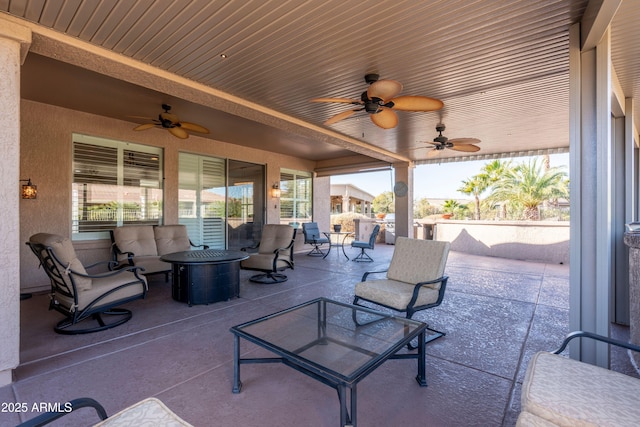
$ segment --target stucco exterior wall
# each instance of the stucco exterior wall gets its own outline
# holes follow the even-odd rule
[[[436,222],[435,229],[435,240],[451,241],[451,250],[471,254],[523,260],[561,264],[569,264],[569,222],[554,222],[550,221],[528,222],[494,221],[466,221],[444,220]]]
[[[103,117],[26,100],[21,100],[21,128],[20,167],[22,175],[30,177],[38,187],[38,199],[21,201],[20,224],[20,262],[21,288],[23,292],[48,289],[48,281],[42,271],[38,269],[37,259],[24,244],[33,233],[46,232],[71,236],[72,134],[77,133],[164,148],[165,201],[178,200],[178,156],[180,151],[238,160],[266,165],[266,184],[269,189],[271,184],[280,180],[280,167],[304,171],[313,171],[315,162],[298,159],[293,157],[208,139],[193,135],[185,140],[178,139],[162,129],[152,129],[141,132],[133,132],[134,123]],[[109,240],[103,241],[73,242],[83,263],[107,259],[109,252]],[[169,224],[178,222],[177,203],[167,202],[164,207],[164,222]],[[279,205],[268,198],[266,218],[268,223],[277,223],[279,219]]]

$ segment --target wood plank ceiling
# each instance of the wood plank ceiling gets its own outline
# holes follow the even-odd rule
[[[504,153],[519,154],[568,151],[569,141],[568,31],[571,24],[580,21],[588,0],[505,1],[501,0],[388,0],[376,1],[346,0],[164,1],[160,0],[56,1],[0,0],[0,10],[132,59],[235,96],[316,127],[323,128],[421,163],[428,161],[425,142],[436,137],[435,124],[444,121],[448,138],[471,137],[482,139],[481,151],[475,154],[447,150],[433,161],[486,158]],[[399,80],[404,86],[402,94],[423,95],[442,99],[445,106],[440,112],[398,112],[400,123],[395,129],[383,130],[372,124],[364,111],[329,127],[322,124],[327,118],[352,107],[346,104],[320,104],[308,102],[313,97],[359,98],[367,86],[363,78],[366,73],[378,73],[383,78]],[[54,62],[31,54],[27,58],[23,97],[133,121],[130,115],[157,116],[160,103],[149,103],[150,97],[140,96],[140,102],[123,102],[114,97],[96,97],[95,103],[74,104],[73,85],[63,83],[65,73],[58,73],[56,84],[65,88],[64,94],[43,94],[47,87],[37,84],[44,70],[55,67]],[[640,2],[626,0],[612,30],[613,63],[624,91],[640,98],[639,78],[640,68],[638,16]],[[324,160],[349,154],[343,147],[315,142],[313,134],[283,138],[292,142],[273,149],[315,160]],[[221,126],[204,106],[182,105],[183,110],[173,109],[184,118],[218,130]],[[233,138],[225,133],[212,133],[211,138]]]

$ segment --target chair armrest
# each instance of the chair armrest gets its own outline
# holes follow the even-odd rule
[[[191,240],[189,240],[190,246],[196,248],[201,248],[205,250],[209,249],[209,246],[205,244],[198,245],[194,244]]]
[[[286,247],[282,247],[278,248],[273,251],[274,254],[278,254],[281,252],[287,251],[291,250],[294,244],[295,240],[295,234],[294,237],[291,241]]]
[[[138,274],[138,272],[142,272],[146,270],[140,266],[122,266],[124,267],[115,270],[111,270],[107,272],[94,274],[84,274],[71,269],[66,269],[67,272],[76,276],[88,278],[103,278],[115,276],[122,273],[127,271],[132,272],[138,279],[143,280]]]
[[[640,352],[640,346],[614,339],[604,336],[589,332],[583,331],[575,331],[568,334],[564,340],[560,348],[559,348],[551,353],[556,354],[560,354],[567,347],[571,340],[584,337],[593,339],[598,341],[605,342],[609,344],[625,348],[633,351]]]
[[[118,268],[119,265],[120,267],[120,262],[118,259],[118,255],[126,255],[127,259],[128,265],[133,266],[134,264],[133,257],[136,255],[132,252],[122,252],[118,247],[116,243],[112,243],[112,248],[113,260],[116,264],[113,267],[113,269]],[[110,269],[112,268],[111,266]]]
[[[106,265],[108,269],[112,271],[116,269],[119,265],[120,264],[116,261],[111,260],[107,261],[101,261],[85,266],[85,269],[88,270],[99,266]]]
[[[414,287],[412,297],[408,305],[413,306],[417,300],[421,287],[431,284],[437,283],[441,283],[439,291],[438,300],[432,305],[435,306],[440,305],[444,297],[444,293],[448,279],[448,276],[443,276],[433,280],[421,282],[417,283]]]
[[[254,245],[246,247],[243,247],[239,250],[243,251],[246,251],[250,249],[252,250],[256,249],[260,246],[260,242],[256,242]]]
[[[373,274],[378,274],[385,273],[389,270],[387,268],[386,270],[378,271],[373,271],[365,272],[362,277],[361,282],[363,282],[367,280],[368,275]]]
[[[93,399],[89,398],[79,398],[70,401],[68,403],[71,407],[69,411],[66,405],[63,407],[64,411],[60,412],[47,412],[24,422],[18,425],[18,427],[39,427],[50,423],[73,411],[86,407],[91,407],[95,409],[101,421],[108,418],[105,410],[102,405]]]

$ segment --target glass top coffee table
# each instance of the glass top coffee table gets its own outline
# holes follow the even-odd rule
[[[356,426],[357,383],[388,359],[418,358],[418,372],[416,378],[420,386],[426,386],[425,367],[425,331],[427,325],[421,322],[371,310],[366,308],[342,303],[323,298],[319,298],[296,306],[231,328],[234,338],[234,378],[233,393],[240,393],[242,385],[240,378],[240,364],[280,362],[338,390],[340,405],[340,426]],[[240,337],[271,351],[278,357],[262,358],[240,358]],[[416,337],[418,338],[418,353],[395,354]]]

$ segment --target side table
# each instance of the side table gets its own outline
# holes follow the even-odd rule
[[[329,243],[331,247],[341,247],[344,256],[349,260],[349,258],[346,253],[344,247],[344,243],[347,237],[354,234],[354,232],[337,232],[323,232],[324,235],[329,239]],[[331,238],[335,235],[338,237],[335,240],[336,242],[334,243],[334,239]],[[324,258],[328,255],[330,251],[328,251],[323,258]],[[343,236],[341,240],[340,236]]]

